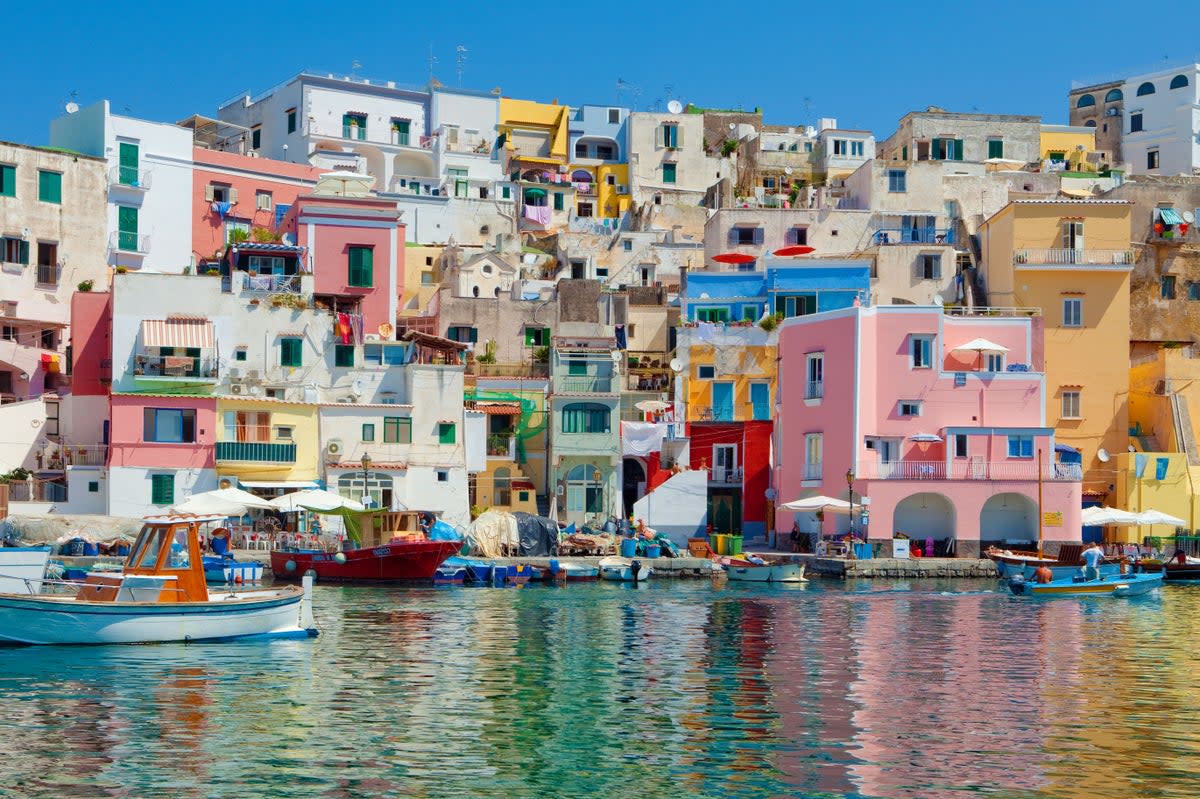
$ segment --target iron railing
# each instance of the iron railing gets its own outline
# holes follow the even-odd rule
[[[555,392],[574,393],[611,393],[613,389],[613,378],[608,376],[573,376],[568,375],[554,377],[554,388]]]
[[[217,442],[215,446],[215,456],[217,461],[231,461],[277,463],[294,463],[296,459],[296,443],[239,442]]]
[[[145,190],[151,189],[153,171],[129,166],[113,166],[108,173],[109,186]]]
[[[169,356],[143,354],[135,356],[134,369],[134,378],[187,378],[214,382],[218,380],[218,369],[216,360],[211,354],[198,357],[188,356]]]
[[[113,233],[110,238],[110,245],[112,249],[123,252],[148,253],[151,245],[151,237],[147,234],[139,234],[131,232],[118,231]]]
[[[993,462],[973,459],[955,459],[948,464],[943,461],[916,461],[908,460],[885,463],[878,462],[860,463],[856,470],[856,475],[863,479],[894,480],[984,480],[1007,481],[1037,481],[1039,477],[1039,468],[1036,461],[1028,459]],[[1048,481],[1080,481],[1082,477],[1082,466],[1076,463],[1042,464],[1041,479]]]
[[[1040,248],[1028,248],[1013,251],[1013,264],[1058,265],[1118,265],[1131,266],[1136,262],[1132,250],[1102,249]]]
[[[954,228],[880,228],[874,232],[873,242],[878,245],[903,244],[954,244]]]

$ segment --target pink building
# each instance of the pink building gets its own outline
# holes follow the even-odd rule
[[[1080,542],[1081,476],[1079,464],[1057,457],[1052,428],[1046,426],[1041,317],[954,317],[934,307],[886,306],[845,309],[786,320],[780,333],[780,383],[775,448],[775,487],[781,504],[811,494],[846,497],[849,471],[856,506],[866,506],[867,514],[854,513],[854,530],[863,530],[889,554],[894,533],[905,533],[918,547],[933,538],[937,555],[949,551],[972,557],[992,543],[1037,542],[1039,473],[1041,477],[1046,548],[1053,553],[1062,542]],[[806,532],[845,532],[850,522],[848,516],[778,512],[776,530],[790,531],[794,518]]]

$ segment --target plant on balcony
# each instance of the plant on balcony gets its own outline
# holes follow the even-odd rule
[[[263,227],[253,227],[250,236],[253,241],[259,243],[278,243],[282,241],[282,234]]]
[[[209,276],[216,277],[220,275],[219,269],[214,267],[210,267],[205,273]]]
[[[639,368],[641,362],[640,358],[636,356],[631,355],[627,357],[627,364],[629,368]]]
[[[6,484],[12,482],[24,481],[33,476],[31,471],[18,467],[10,471],[0,475],[0,484]],[[42,455],[39,451],[38,456]]]
[[[81,292],[90,292],[92,289],[94,284],[93,280],[85,280],[80,282],[77,286],[77,290]]]
[[[500,456],[507,455],[510,438],[511,434],[493,434],[488,437],[487,444],[487,454],[490,456]]]
[[[484,343],[484,352],[476,357],[476,362],[483,364],[494,364],[496,361],[496,340],[490,339]]]
[[[738,146],[738,141],[734,139],[727,139],[722,143],[721,150],[722,157],[728,157],[736,151]]]
[[[784,318],[782,314],[777,313],[763,318],[759,323],[759,327],[765,331],[770,332],[776,329]]]
[[[248,231],[241,229],[233,229],[229,235],[229,243],[234,245],[246,242],[250,238],[250,234]]]
[[[117,265],[114,270],[118,274],[124,274],[128,272],[128,267],[121,265]]]
[[[550,349],[547,345],[533,349],[532,358],[535,363],[549,363]]]

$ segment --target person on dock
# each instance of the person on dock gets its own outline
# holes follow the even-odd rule
[[[1086,563],[1085,576],[1087,580],[1098,580],[1100,576],[1099,567],[1100,563],[1104,560],[1104,553],[1098,543],[1093,542],[1093,544],[1081,554],[1081,559]]]

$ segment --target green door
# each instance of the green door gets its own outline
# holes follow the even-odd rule
[[[139,146],[131,143],[121,142],[119,146],[119,182],[122,185],[135,186],[139,185],[138,176]]]
[[[133,252],[138,251],[138,208],[131,206],[118,206],[118,250]]]

